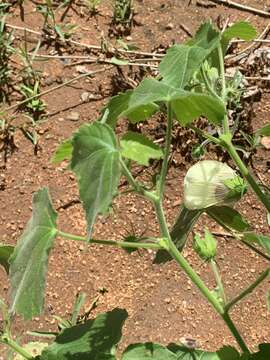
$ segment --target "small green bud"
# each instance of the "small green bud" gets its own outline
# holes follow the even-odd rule
[[[204,260],[209,261],[216,256],[217,246],[217,242],[214,236],[206,229],[205,230],[205,234],[204,238],[201,238],[199,234],[195,234],[194,239],[194,248],[198,255]]]

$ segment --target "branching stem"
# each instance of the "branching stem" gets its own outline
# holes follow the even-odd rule
[[[119,248],[129,248],[140,249],[138,248],[151,249],[158,250],[163,248],[157,243],[150,243],[130,242],[120,241],[106,240],[90,239],[90,240],[86,237],[84,237],[64,232],[58,230],[57,235],[70,240],[81,241],[86,243],[93,244],[112,246]],[[153,240],[152,238],[151,241]]]

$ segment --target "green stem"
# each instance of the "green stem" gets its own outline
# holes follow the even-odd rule
[[[1,338],[0,336],[0,341],[8,346],[14,351],[19,354],[23,357],[28,360],[31,360],[35,358],[23,348],[19,345],[13,340],[8,336],[4,334]]]
[[[223,284],[218,268],[216,261],[213,259],[211,259],[211,264],[212,270],[214,274],[218,288],[218,290],[224,304],[225,304],[226,301],[226,297],[224,288]]]
[[[150,249],[159,250],[163,248],[162,246],[161,246],[157,243],[142,243],[118,241],[109,240],[105,240],[89,239],[85,237],[75,235],[57,230],[57,235],[71,240],[80,241],[91,244],[97,244],[102,245],[113,246],[119,248],[129,248],[140,249],[138,248]]]
[[[232,333],[240,347],[244,353],[249,353],[249,350],[246,345],[240,334],[227,313],[225,313],[224,307],[218,300],[214,294],[210,291],[203,281],[197,274],[179,251],[171,239],[170,235],[165,218],[163,208],[160,201],[154,203],[162,235],[167,238],[167,250],[169,253],[176,261],[184,271],[190,279],[197,287],[204,296],[213,307],[216,311],[223,319]]]
[[[228,303],[227,303],[225,307],[225,311],[228,312],[231,308],[232,307],[242,299],[252,292],[261,282],[269,276],[270,272],[270,268],[269,268],[263,272],[254,282],[245,289],[237,296]]]
[[[202,66],[201,69],[201,74],[205,83],[207,89],[212,96],[216,98],[220,99],[220,98],[217,94],[213,89],[205,72],[204,66]]]
[[[168,118],[166,135],[164,155],[162,165],[159,182],[157,192],[161,202],[163,198],[163,196],[164,190],[166,177],[168,169],[168,164],[170,152],[171,142],[172,136],[173,116],[172,108],[170,103],[168,103],[167,106],[167,116]]]
[[[227,101],[226,96],[227,98],[226,91],[226,81],[225,74],[224,59],[223,52],[221,44],[219,44],[218,49],[218,53],[220,69],[221,87],[222,85],[221,93],[221,97],[223,101],[225,106],[226,106]],[[230,133],[228,118],[226,114],[223,119],[223,133],[227,134]]]
[[[216,297],[208,288],[202,280],[193,269],[187,261],[183,256],[178,250],[175,245],[172,241],[173,240],[169,239],[169,252],[171,256],[175,259],[180,266],[185,272],[189,277],[191,280],[198,288],[211,305],[212,305],[219,315],[223,316],[224,312],[223,306],[221,304]]]
[[[3,329],[5,333],[6,333],[8,337],[11,337],[11,323],[9,314],[7,305],[4,302],[0,297],[0,308],[2,313],[3,323]]]
[[[260,187],[243,162],[239,156],[231,141],[227,141],[229,142],[223,142],[223,146],[225,147],[229,154],[232,159],[239,169],[242,175],[247,181],[260,200],[264,205],[268,212],[270,212],[270,200],[264,193],[261,189]]]
[[[172,257],[173,257],[188,276],[191,280],[198,288],[201,292],[207,299],[219,314],[222,315],[224,311],[223,307],[216,298],[207,287],[202,280],[193,269],[187,261],[179,251],[171,239],[169,231],[166,222],[162,205],[158,202],[156,202],[155,207],[157,215],[161,230],[162,236],[167,237],[168,251]]]
[[[243,243],[253,251],[257,254],[262,257],[268,261],[270,261],[270,257],[266,254],[265,254],[254,246],[247,241],[245,240],[240,239],[241,242]]]
[[[231,332],[235,338],[242,351],[246,354],[250,354],[250,352],[248,348],[240,334],[238,330],[235,326],[228,313],[226,311],[222,316],[223,319],[227,325]]]
[[[212,135],[207,133],[200,129],[192,125],[189,125],[190,128],[197,134],[209,140],[217,145],[221,145],[221,141],[217,138],[213,136]]]
[[[157,200],[157,197],[153,192],[145,190],[140,184],[136,181],[126,165],[122,158],[120,158],[120,162],[122,169],[123,172],[127,179],[129,183],[138,194],[143,196],[147,198],[151,201],[153,202]]]

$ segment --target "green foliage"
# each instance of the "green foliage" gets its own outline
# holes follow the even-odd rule
[[[218,223],[229,231],[243,233],[248,231],[251,230],[251,227],[247,221],[242,217],[240,213],[236,210],[230,207],[224,206],[220,206],[218,207],[211,207],[207,209],[206,208],[206,213]]]
[[[73,147],[72,144],[72,140],[68,139],[68,140],[63,141],[58,147],[55,152],[51,160],[52,163],[56,164],[63,161],[64,160],[70,160],[72,156]]]
[[[261,136],[261,135],[264,136],[270,136],[270,124],[268,124],[263,127],[259,129],[255,132],[256,135]]]
[[[213,123],[217,125],[222,123],[220,122],[224,116],[224,106],[220,100],[207,95],[183,90],[172,87],[161,81],[151,78],[147,78],[141,82],[141,83],[132,93],[128,102],[128,106],[126,110],[122,112],[119,116],[127,116],[131,122],[135,122],[143,120],[136,114],[147,113],[153,113],[154,107],[161,103],[170,103],[177,119],[183,126],[187,125],[198,117],[202,115],[208,118]]]
[[[47,343],[39,342],[30,342],[22,347],[24,349],[35,358],[42,353],[42,352],[48,345]],[[25,357],[21,355],[17,354],[14,359],[15,360],[25,360]]]
[[[248,233],[244,233],[244,235],[243,239],[247,241],[252,243],[253,242],[257,244],[266,250],[267,253],[270,257],[270,237],[268,236],[263,235],[254,233],[255,232],[246,232]]]
[[[48,192],[49,191],[45,188],[35,193],[33,199],[33,213],[32,217],[28,223],[22,236],[19,240],[10,259],[11,298],[12,296],[11,312],[16,312],[21,315],[26,319],[30,319],[34,316],[39,315],[43,309],[45,280],[49,253],[57,232],[56,225],[56,221],[57,215],[52,206]]]
[[[0,265],[2,265],[4,267],[7,274],[9,273],[9,259],[12,254],[14,250],[14,246],[2,244],[0,242]]]
[[[222,34],[223,39],[227,39],[225,40],[228,41],[234,38],[239,38],[248,41],[252,40],[257,37],[257,32],[255,28],[249,23],[244,21],[240,21],[240,22],[235,23],[225,30]]]
[[[141,165],[148,166],[150,159],[158,159],[162,158],[163,154],[160,148],[151,141],[144,136],[144,135],[132,132],[129,132],[123,136],[120,141],[121,146],[122,150],[121,151],[121,155],[126,158],[137,162]]]
[[[105,213],[110,205],[114,195],[116,194],[120,175],[120,154],[117,145],[116,138],[112,130],[108,125],[96,122],[88,125],[83,125],[73,137],[72,140],[73,150],[71,162],[71,168],[75,173],[78,179],[80,195],[86,215],[88,227],[88,233],[90,238],[96,216],[100,213]]]
[[[116,346],[121,338],[121,330],[124,322],[127,317],[127,314],[125,310],[115,309],[113,311],[98,315],[96,319],[92,320],[88,320],[84,323],[65,329],[62,333],[57,336],[55,340],[48,348],[44,350],[39,358],[41,360],[69,360],[73,359],[88,360],[116,360],[115,355]]]
[[[0,245],[0,262],[10,274],[11,286],[11,302],[10,315],[1,301],[4,328],[0,336],[0,342],[4,343],[29,360],[33,356],[15,342],[11,333],[11,315],[15,312],[28,319],[41,313],[44,302],[44,292],[48,258],[54,239],[58,235],[68,239],[125,248],[130,253],[132,249],[153,249],[158,250],[155,262],[163,262],[173,258],[225,322],[241,349],[241,356],[234,348],[225,347],[215,352],[199,350],[195,340],[189,339],[181,344],[171,344],[167,346],[151,343],[129,345],[122,355],[122,360],[178,360],[259,360],[269,358],[269,344],[261,345],[257,353],[250,354],[244,340],[229,316],[229,309],[244,297],[270,274],[268,269],[253,283],[228,303],[218,269],[213,259],[217,252],[217,241],[207,229],[204,240],[195,235],[195,248],[203,260],[211,260],[212,269],[222,301],[218,299],[217,295],[194,270],[181,252],[186,243],[188,236],[201,214],[205,213],[245,244],[254,243],[260,246],[270,255],[269,236],[255,234],[247,221],[232,207],[246,191],[246,183],[232,168],[221,162],[210,160],[198,162],[189,169],[184,180],[184,200],[174,224],[170,232],[164,213],[163,202],[166,195],[165,183],[169,165],[173,128],[175,118],[182,126],[189,126],[204,139],[201,148],[207,143],[214,143],[228,152],[238,169],[270,213],[270,200],[266,190],[252,176],[239,156],[233,144],[233,130],[228,122],[227,109],[241,99],[241,73],[230,82],[226,80],[223,57],[230,38],[238,37],[249,40],[256,35],[253,28],[244,22],[237,23],[221,33],[209,22],[200,27],[194,38],[183,45],[176,45],[167,51],[159,67],[159,78],[145,78],[136,89],[114,96],[103,110],[99,120],[82,126],[67,140],[59,146],[52,160],[55,164],[65,159],[70,161],[70,168],[75,174],[78,181],[80,197],[86,214],[88,238],[66,233],[57,229],[56,223],[57,215],[52,206],[48,192],[45,188],[34,194],[32,216],[15,248]],[[79,359],[116,360],[117,345],[121,338],[121,328],[127,316],[126,311],[117,309],[83,322],[79,314],[84,299],[84,295],[76,301],[70,320],[55,316],[59,326],[59,334],[50,333],[56,340],[34,358],[38,360],[75,360]],[[92,239],[92,230],[98,215],[106,213],[117,193],[120,176],[125,176],[132,190],[152,203],[161,230],[157,237],[145,237],[129,234],[121,241]],[[118,119],[126,118],[132,123],[145,121],[158,111],[165,113],[166,109],[168,118],[164,149],[160,148],[142,134],[129,132],[118,139],[114,131]],[[62,27],[56,23],[53,0],[38,5],[44,17],[44,31],[54,29],[56,36],[55,40],[65,40],[67,36]],[[152,159],[162,159],[160,173],[153,169],[152,184],[133,176],[133,161],[147,167]],[[38,77],[23,87],[29,110],[40,110],[40,100],[31,101],[31,96],[40,97]],[[190,123],[202,115],[210,122],[209,133]],[[118,9],[125,20],[132,3],[120,0]],[[269,134],[269,124],[255,133],[254,138]],[[120,67],[123,63],[115,57],[110,61]],[[66,0],[62,5],[67,6],[72,3]]]

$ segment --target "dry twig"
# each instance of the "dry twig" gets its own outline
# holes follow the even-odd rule
[[[96,74],[102,72],[106,71],[113,68],[113,66],[107,66],[109,67],[104,68],[94,71],[90,71],[86,73],[82,74],[67,81],[61,84],[49,89],[45,91],[28,98],[22,101],[12,105],[11,106],[1,111],[5,113],[33,99],[38,98],[45,95],[57,90],[78,80],[82,78]]]
[[[267,12],[259,9],[244,5],[241,4],[230,0],[208,0],[210,1],[220,5],[224,5],[229,7],[236,8],[236,9],[252,13],[252,14],[259,15],[265,17],[270,17],[270,12]]]

